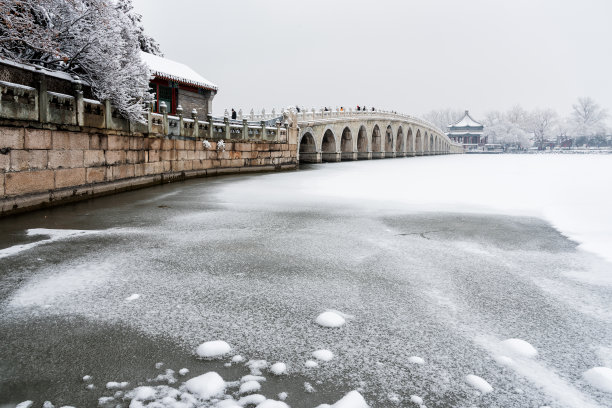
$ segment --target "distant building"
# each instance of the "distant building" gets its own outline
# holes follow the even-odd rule
[[[475,149],[484,146],[487,142],[487,137],[483,135],[484,125],[476,121],[469,115],[469,111],[466,110],[463,118],[455,123],[448,126],[448,131],[447,136],[455,142],[463,144],[464,149]]]
[[[141,57],[151,71],[150,91],[156,95],[152,112],[160,113],[160,102],[165,102],[168,114],[175,114],[177,108],[180,104],[185,115],[189,115],[193,109],[197,110],[199,118],[206,117],[207,113],[212,113],[212,101],[218,90],[217,86],[204,78],[186,65],[161,57],[143,52],[141,52]]]

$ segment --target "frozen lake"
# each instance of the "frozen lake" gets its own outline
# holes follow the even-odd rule
[[[311,407],[334,402],[356,389],[371,407],[488,407],[612,407],[612,155],[461,155],[312,165],[295,172],[202,179],[166,185],[0,220],[0,407],[12,407],[24,400],[82,407],[98,405],[100,397],[107,406],[129,406],[136,387],[144,386],[131,406],[182,407],[237,406],[191,399],[197,389],[182,383],[213,370],[227,382],[218,393],[235,399],[256,394],[284,401],[292,407]],[[220,339],[230,344],[231,352],[216,360],[199,360],[195,350],[201,343]],[[316,323],[317,316],[328,310],[337,311],[346,323],[331,329]],[[287,374],[274,375],[271,364],[285,362]],[[237,381],[249,373],[258,376],[243,379],[244,391]]]

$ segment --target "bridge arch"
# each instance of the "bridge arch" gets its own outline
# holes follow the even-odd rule
[[[382,147],[381,144],[381,138],[380,129],[378,125],[379,124],[375,124],[373,130],[372,129],[371,144],[372,158],[381,158]]]
[[[328,127],[324,133],[321,140],[321,145],[322,161],[331,161],[333,162],[338,161],[337,145],[336,138],[332,129]]]
[[[394,146],[393,139],[393,130],[391,126],[392,125],[388,125],[385,132],[385,143],[384,147],[385,157],[393,157],[393,151],[394,153],[393,144]]]
[[[316,139],[310,131],[306,131],[301,135],[299,143],[299,161],[307,163],[316,163],[320,161],[319,156],[317,152]]]
[[[369,152],[369,146],[366,127],[363,125],[361,125],[358,130],[357,143],[357,149],[358,159],[367,159],[372,156],[368,154]]]
[[[351,129],[347,126],[342,130],[341,141],[341,160],[355,160],[354,150],[354,146],[352,134]]]
[[[412,128],[409,127],[407,131],[406,140],[406,149],[407,155],[414,156],[415,150],[413,133]]]
[[[404,156],[406,151],[405,146],[405,138],[403,128],[401,125],[398,128],[397,132],[395,148],[396,156]]]
[[[421,134],[421,130],[417,129],[416,133],[415,146],[415,154],[418,155],[423,155],[423,138]]]

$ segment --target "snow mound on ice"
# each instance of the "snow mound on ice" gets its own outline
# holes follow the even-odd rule
[[[17,404],[15,408],[30,408],[33,406],[34,402],[30,400],[26,400],[28,401],[24,401],[18,404]]]
[[[214,341],[210,341],[200,344],[196,350],[197,355],[203,358],[213,358],[222,356],[229,353],[231,350],[231,348],[227,342],[220,340],[216,340]]]
[[[266,381],[266,378],[262,376],[254,375],[246,375],[242,377],[240,381],[242,383],[250,381],[253,381],[262,382]]]
[[[321,350],[317,350],[312,353],[312,356],[319,360],[327,362],[333,359],[334,358],[334,354],[330,350],[324,349],[319,349]]]
[[[484,394],[488,393],[494,390],[493,389],[493,388],[487,381],[480,377],[475,375],[470,374],[465,377],[465,381],[471,386],[475,388]]]
[[[124,300],[128,301],[132,301],[138,299],[140,296],[140,294],[136,294],[136,293],[131,295]]]
[[[284,401],[288,396],[288,393],[286,392],[282,392],[278,394],[278,397],[279,399]]]
[[[277,375],[281,375],[286,374],[287,370],[287,368],[286,364],[281,362],[277,362],[270,367],[270,371],[274,374]]]
[[[305,367],[308,368],[314,368],[318,367],[318,363],[315,361],[311,360],[307,360],[305,363]]]
[[[333,408],[370,408],[366,402],[360,393],[356,391],[352,391],[347,394],[341,399],[331,406]]]
[[[131,392],[127,394],[134,400],[145,401],[154,399],[156,395],[156,391],[153,387],[147,386],[141,386],[136,388]]]
[[[516,338],[512,338],[503,341],[499,344],[510,354],[526,357],[535,357],[538,353],[536,349],[529,343],[521,339]]]
[[[189,373],[189,369],[185,368],[181,368],[179,371],[179,373],[182,377],[183,376]]]
[[[583,375],[584,378],[590,385],[603,391],[612,393],[612,369],[607,367],[594,367],[584,372]]]
[[[408,358],[408,360],[409,362],[415,364],[423,365],[425,362],[423,358],[416,356],[412,356]]]
[[[256,408],[289,408],[289,407],[285,402],[269,399],[257,405]]]
[[[236,355],[234,356],[233,356],[231,361],[237,363],[242,362],[246,359],[240,355]]]
[[[259,382],[252,380],[251,381],[247,381],[241,384],[238,392],[241,394],[251,393],[257,391],[261,390],[261,386]]]
[[[266,400],[266,397],[260,394],[253,394],[243,397],[238,400],[238,404],[241,406],[254,405],[260,404]]]
[[[106,388],[110,390],[117,389],[121,389],[125,388],[130,384],[127,382],[107,382],[106,387]]]
[[[242,408],[235,400],[231,399],[227,399],[222,401],[221,401],[214,405],[214,408]],[[175,405],[174,407],[178,408],[182,408],[182,406],[177,406]]]
[[[202,399],[209,399],[223,394],[226,387],[226,384],[222,377],[216,372],[209,372],[196,377],[195,377],[185,382],[186,389],[191,393],[197,395]]]
[[[411,395],[410,397],[410,401],[420,405],[421,404],[423,404],[423,399],[420,397],[416,395]]]
[[[321,326],[331,328],[335,328],[343,326],[346,322],[345,318],[339,314],[335,312],[331,311],[327,311],[320,314],[316,319],[316,323]]]
[[[509,365],[513,364],[513,362],[512,358],[506,356],[500,355],[498,356],[494,356],[494,360],[498,363],[500,364],[509,366]]]

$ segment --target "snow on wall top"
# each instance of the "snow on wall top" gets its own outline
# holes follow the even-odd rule
[[[466,109],[464,117],[460,120],[453,124],[449,125],[449,127],[483,127],[483,124],[480,123],[476,121],[469,115],[469,111],[467,110]]]
[[[141,51],[141,58],[146,65],[147,65],[154,75],[181,82],[199,87],[215,90],[219,89],[216,85],[201,76],[189,67],[181,63]]]

